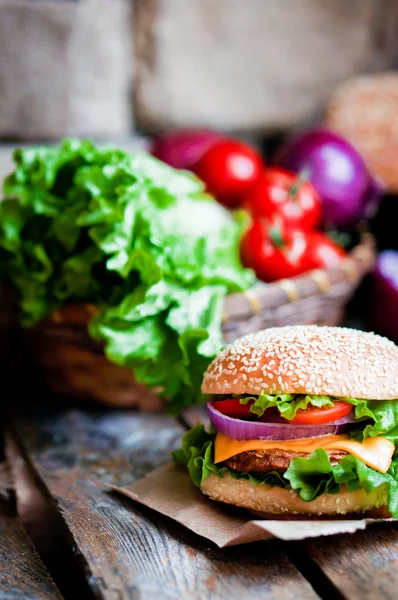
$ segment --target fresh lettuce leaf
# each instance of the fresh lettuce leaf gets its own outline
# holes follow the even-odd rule
[[[258,397],[248,396],[240,399],[240,404],[246,404],[250,401],[255,401],[250,407],[250,411],[260,417],[262,416],[267,409],[275,407],[279,410],[281,416],[289,420],[293,419],[299,409],[305,410],[309,404],[318,407],[333,406],[333,400],[328,396],[301,395],[293,394],[284,394],[270,395],[262,391]]]
[[[172,169],[144,152],[130,153],[110,147],[99,148],[86,140],[67,139],[57,147],[39,146],[14,152],[15,170],[4,182],[5,200],[0,203],[0,253],[1,275],[18,291],[21,325],[31,327],[52,310],[68,302],[88,302],[96,304],[100,310],[89,325],[89,335],[105,344],[106,356],[117,364],[131,367],[137,380],[148,386],[160,389],[160,394],[169,400],[170,411],[175,413],[200,399],[200,384],[204,370],[223,345],[221,326],[223,304],[227,294],[245,290],[255,282],[253,272],[242,268],[239,257],[239,242],[244,226],[241,216],[235,218],[203,191],[203,185],[193,174]]]
[[[394,445],[398,446],[398,400],[388,400],[384,401],[376,400],[368,400],[352,398],[346,398],[343,400],[350,403],[355,406],[355,415],[356,419],[372,419],[374,423],[367,422],[364,428],[351,434],[360,441],[369,437],[382,436],[391,441]]]
[[[325,493],[335,494],[339,492],[342,485],[346,486],[349,491],[363,489],[368,493],[378,490],[383,493],[383,488],[387,489],[389,511],[394,517],[398,517],[398,457],[393,458],[389,471],[384,475],[367,466],[359,459],[351,455],[347,455],[335,466],[331,465],[327,452],[323,449],[319,448],[312,453],[309,458],[296,458],[292,460],[287,470],[284,474],[284,478],[289,481],[292,488],[306,501],[311,501]]]
[[[389,470],[385,475],[367,466],[359,459],[350,455],[345,456],[335,467],[331,465],[327,452],[323,449],[317,449],[307,458],[298,457],[292,460],[287,471],[283,474],[273,471],[260,474],[246,473],[235,471],[221,464],[214,464],[214,453],[213,448],[216,432],[207,433],[202,425],[197,425],[183,436],[181,448],[173,453],[175,462],[187,467],[191,478],[196,486],[200,486],[207,477],[212,474],[222,478],[227,474],[237,479],[247,479],[254,485],[265,483],[295,490],[304,501],[311,501],[325,493],[337,494],[344,484],[350,492],[362,488],[368,493],[378,490],[382,493],[387,489],[389,510],[394,517],[398,517],[398,456],[394,456]]]
[[[340,488],[339,484],[334,480],[333,473],[333,468],[330,463],[329,457],[326,451],[322,449],[317,449],[307,458],[297,458],[293,459],[284,474],[284,478],[289,481],[292,488],[297,491],[304,500],[310,501],[325,493],[329,493],[334,494],[339,492]]]
[[[240,404],[246,404],[253,400],[250,411],[258,416],[262,416],[267,409],[274,407],[278,409],[282,417],[290,420],[295,417],[299,409],[306,409],[309,405],[321,408],[331,406],[337,401],[344,401],[352,404],[355,408],[355,418],[365,422],[357,424],[351,434],[351,436],[361,442],[368,437],[382,436],[398,446],[398,400],[391,400],[385,401],[310,395],[290,394],[280,394],[272,395],[261,392],[259,396],[250,396],[240,397]]]
[[[266,483],[270,485],[277,485],[281,487],[286,487],[288,483],[278,471],[270,471],[262,474],[241,472],[230,469],[220,464],[214,464],[214,441],[216,434],[215,432],[207,433],[203,425],[198,424],[183,436],[181,448],[173,452],[174,461],[178,464],[186,466],[194,484],[199,487],[208,476],[213,474],[221,478],[228,474],[236,479],[247,479],[253,484],[257,485],[262,483]]]

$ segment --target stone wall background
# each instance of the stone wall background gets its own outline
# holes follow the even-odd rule
[[[302,125],[313,120],[322,112],[326,99],[338,83],[355,74],[390,69],[398,65],[398,0],[0,0],[0,139],[56,139],[64,135],[87,135],[103,139],[125,138],[135,130],[148,133],[174,127],[209,126],[241,134],[260,135]]]

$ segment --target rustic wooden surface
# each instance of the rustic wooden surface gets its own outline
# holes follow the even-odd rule
[[[75,410],[53,415],[13,419],[13,429],[47,490],[55,500],[69,533],[69,541],[96,597],[105,599],[142,597],[149,598],[262,598],[311,599],[319,597],[285,554],[283,544],[274,541],[221,551],[168,520],[107,491],[111,483],[120,485],[143,475],[150,469],[169,459],[170,449],[178,445],[182,429],[175,421],[165,416],[120,412],[84,412]]]
[[[340,592],[343,597],[364,600],[387,599],[394,599],[398,597],[398,526],[385,524],[348,536],[341,535],[330,538],[323,538],[303,543],[305,549],[322,571]]]
[[[9,487],[9,483],[4,486],[5,478],[5,470],[4,465],[0,465],[0,479],[1,483],[0,500],[0,600],[18,599],[31,600],[61,600],[61,595],[46,569],[24,529],[20,520],[15,511],[15,504],[12,494],[5,491],[4,487]]]
[[[16,486],[19,511],[36,544],[41,537],[34,528],[50,523],[44,536],[45,560],[60,543],[60,535],[66,546],[64,568],[70,584],[60,581],[59,585],[66,599],[75,597],[78,590],[82,597],[112,600],[136,598],[164,598],[221,599],[228,598],[305,599],[326,598],[354,600],[396,599],[398,584],[398,527],[380,526],[349,536],[338,536],[288,543],[273,540],[221,550],[170,520],[109,491],[111,484],[122,485],[132,481],[169,459],[169,451],[177,446],[184,428],[205,418],[204,409],[190,409],[178,421],[162,415],[118,411],[58,407],[53,398],[52,407],[14,412],[7,441],[7,453],[11,466],[12,479]],[[49,513],[49,499],[63,527]],[[42,515],[29,523],[29,516],[34,510]],[[80,579],[71,564],[71,556],[79,568]],[[52,564],[51,571],[56,580],[60,575]],[[6,487],[11,485],[5,476]]]

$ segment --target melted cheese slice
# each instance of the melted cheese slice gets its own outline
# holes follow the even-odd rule
[[[328,450],[339,450],[344,451],[362,460],[365,464],[379,472],[384,473],[388,471],[395,448],[394,444],[382,437],[367,438],[364,442],[361,443],[350,439],[349,434],[331,435],[321,437],[295,440],[277,441],[250,440],[246,441],[238,441],[218,433],[215,440],[215,463],[222,462],[238,454],[249,451],[256,450],[267,450],[276,449],[311,454],[314,450],[321,448]]]

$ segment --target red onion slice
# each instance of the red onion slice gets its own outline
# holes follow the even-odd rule
[[[236,440],[250,440],[254,439],[279,441],[317,437],[334,434],[340,434],[346,431],[355,420],[353,411],[348,415],[334,422],[323,425],[297,425],[288,423],[278,415],[270,418],[267,422],[257,421],[249,421],[228,417],[213,407],[211,401],[207,405],[208,414],[212,424],[218,432]]]

